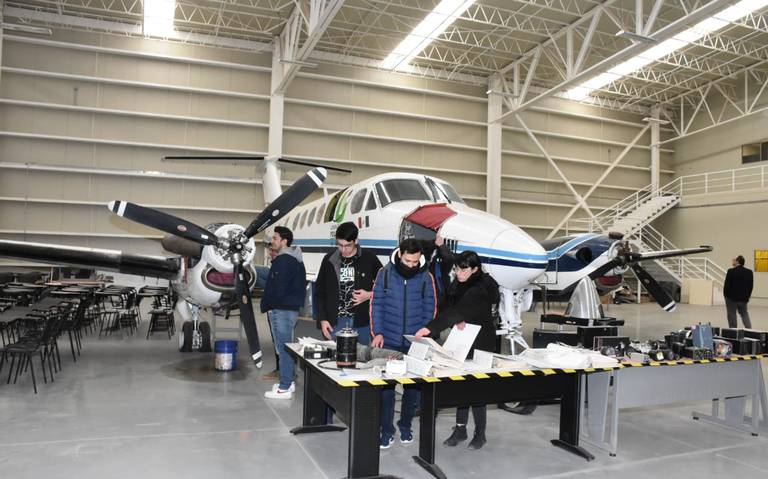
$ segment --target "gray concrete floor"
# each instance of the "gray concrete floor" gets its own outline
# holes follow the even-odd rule
[[[170,342],[159,333],[147,342],[141,334],[127,339],[87,337],[81,359],[75,364],[62,341],[63,369],[53,384],[39,385],[40,393],[34,396],[28,376],[13,386],[0,381],[0,477],[95,478],[139,477],[143,479],[177,477],[343,478],[346,471],[346,433],[328,433],[293,437],[287,430],[300,423],[301,393],[291,401],[267,401],[262,394],[273,382],[260,380],[261,373],[273,369],[273,348],[265,343],[266,364],[261,372],[244,362],[235,373],[218,373],[212,370],[212,355],[177,353],[175,338]],[[515,416],[489,407],[488,445],[479,451],[438,446],[437,461],[449,477],[555,478],[610,477],[634,478],[661,477],[768,477],[768,434],[754,437],[690,419],[690,410],[707,406],[704,402],[659,408],[635,409],[621,413],[619,454],[616,458],[586,445],[597,458],[590,463],[551,446],[549,440],[557,436],[558,406],[542,406],[532,416]],[[724,326],[724,308],[681,305],[676,313],[663,313],[655,304],[611,306],[607,313],[627,320],[626,333],[634,337],[662,337],[667,331],[702,321]],[[431,478],[410,459],[418,450],[418,442],[405,446],[397,442],[381,455],[381,472],[407,478]],[[447,437],[453,422],[453,411],[444,411],[438,420],[438,437]],[[768,329],[768,308],[751,308],[755,328]],[[528,335],[537,322],[534,314],[526,314],[525,329]],[[259,326],[262,338],[270,338],[262,317]],[[299,326],[303,334],[315,332],[310,323]]]

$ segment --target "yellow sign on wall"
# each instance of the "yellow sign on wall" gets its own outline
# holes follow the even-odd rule
[[[755,272],[768,272],[768,250],[755,250],[754,254],[755,264]]]

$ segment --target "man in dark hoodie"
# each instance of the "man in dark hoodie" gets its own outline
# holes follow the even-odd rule
[[[277,254],[272,263],[261,301],[261,313],[269,312],[270,322],[276,350],[279,356],[280,382],[264,394],[267,399],[291,399],[296,387],[293,382],[295,365],[293,358],[284,352],[285,344],[293,342],[294,331],[298,318],[298,312],[303,307],[306,293],[306,272],[300,248],[292,246],[293,235],[290,229],[278,225],[274,230],[271,247]]]
[[[375,278],[382,266],[375,254],[360,247],[358,237],[359,229],[351,222],[345,222],[338,226],[335,234],[337,250],[326,255],[322,260],[316,282],[316,320],[326,339],[335,339],[336,332],[345,328],[355,328],[358,333],[358,343],[368,345],[371,340],[369,304]]]
[[[371,324],[374,337],[370,346],[407,352],[410,344],[402,335],[412,335],[434,319],[436,308],[436,297],[434,281],[428,270],[420,242],[414,238],[402,241],[398,249],[393,252],[390,262],[378,272],[371,301]],[[401,443],[413,442],[412,421],[419,398],[418,389],[410,386],[404,386],[400,419],[397,424],[400,431]],[[394,441],[395,428],[394,423],[395,394],[394,389],[384,389],[382,393],[380,449],[389,448]]]

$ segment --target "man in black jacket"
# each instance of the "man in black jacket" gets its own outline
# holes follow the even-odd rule
[[[280,358],[279,362],[280,382],[264,395],[270,399],[291,399],[296,386],[293,382],[295,364],[293,358],[284,351],[285,344],[293,342],[294,330],[297,323],[299,310],[303,307],[306,293],[306,272],[300,248],[292,245],[293,235],[290,229],[278,225],[274,230],[271,247],[277,254],[272,263],[261,301],[261,313],[268,313],[276,351]]]
[[[379,270],[383,266],[375,254],[360,248],[358,238],[359,229],[351,221],[339,225],[335,233],[337,250],[328,254],[323,258],[316,281],[317,323],[326,339],[335,338],[336,333],[347,326],[358,330],[358,343],[366,345],[371,341],[369,302],[374,281]]]
[[[753,275],[752,271],[744,266],[745,260],[743,256],[740,255],[732,260],[733,267],[727,271],[724,286],[724,294],[727,312],[727,319],[730,328],[737,328],[737,310],[746,328],[751,328],[751,321],[747,309],[747,304],[751,296],[753,288]]]

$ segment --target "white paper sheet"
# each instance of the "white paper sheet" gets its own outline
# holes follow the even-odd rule
[[[449,352],[452,359],[462,362],[465,361],[472,346],[481,328],[481,325],[470,324],[466,324],[462,331],[456,326],[453,327],[442,348]]]

